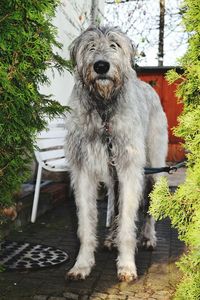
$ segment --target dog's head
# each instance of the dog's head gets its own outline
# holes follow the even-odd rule
[[[76,71],[82,82],[87,87],[91,94],[104,100],[108,100],[111,99],[117,95],[124,83],[124,81],[130,70],[132,63],[134,52],[130,39],[117,28],[102,28],[90,27],[79,36],[79,37],[75,39],[71,46],[71,58],[75,66]]]

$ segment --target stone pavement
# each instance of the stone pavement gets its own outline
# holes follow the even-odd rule
[[[72,300],[84,300],[88,299],[93,300],[109,299],[118,300],[171,300],[180,275],[175,264],[175,262],[183,251],[185,246],[177,239],[177,234],[175,230],[171,228],[169,220],[167,220],[157,222],[157,235],[158,241],[156,250],[150,251],[139,249],[136,256],[136,261],[139,277],[137,281],[132,283],[119,283],[117,279],[115,262],[117,253],[114,250],[110,252],[103,248],[103,242],[107,229],[105,228],[106,206],[106,200],[98,200],[99,217],[98,232],[99,242],[99,246],[96,253],[96,264],[90,276],[84,281],[64,281],[65,272],[73,265],[78,250],[79,244],[76,236],[77,222],[75,205],[72,198],[56,208],[52,211],[37,219],[36,224],[28,224],[23,230],[17,231],[12,231],[8,237],[9,240],[18,241],[23,241],[48,245],[57,247],[68,252],[70,256],[69,262],[50,268],[31,271],[16,271],[0,273],[0,300],[63,300],[67,299]]]

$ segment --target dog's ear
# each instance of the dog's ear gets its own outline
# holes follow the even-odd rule
[[[76,60],[76,56],[79,44],[79,42],[80,38],[78,37],[70,44],[69,48],[70,56],[70,58],[72,62],[73,67],[75,67],[77,63]]]
[[[85,30],[73,41],[69,47],[70,57],[71,60],[74,67],[77,65],[77,54],[83,42],[85,43],[86,42],[87,44],[87,40],[84,39],[87,37],[87,33],[89,35],[90,33],[94,31],[98,31],[98,28],[95,27],[91,25]]]
[[[94,31],[92,30],[96,27],[92,26],[89,26],[88,29],[85,30],[76,38],[72,42],[69,47],[70,57],[71,60],[74,67],[77,65],[77,55],[79,48],[81,44],[84,40],[85,35],[87,32]]]
[[[124,34],[124,38],[125,37],[127,42],[128,50],[129,55],[131,64],[133,67],[135,64],[135,57],[137,54],[137,50],[136,46],[132,40],[130,39],[131,38],[126,35],[128,34]]]
[[[118,29],[119,31],[122,35],[122,37],[126,39],[127,51],[128,54],[129,52],[130,62],[133,67],[135,64],[135,57],[137,53],[137,51],[136,47],[134,43],[130,38],[131,37],[128,37],[126,33],[124,33]]]
[[[135,64],[135,57],[137,54],[137,49],[133,42],[130,40],[131,50],[131,59],[130,57],[132,67],[134,68]]]

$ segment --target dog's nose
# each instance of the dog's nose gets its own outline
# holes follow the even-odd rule
[[[100,60],[94,63],[94,69],[97,74],[106,74],[109,70],[110,66],[109,62],[101,60]]]

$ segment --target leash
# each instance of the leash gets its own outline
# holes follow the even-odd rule
[[[176,165],[172,166],[157,168],[151,168],[145,167],[144,169],[144,173],[145,175],[154,174],[158,173],[165,172],[169,174],[171,174],[175,173],[178,169],[186,166],[186,161],[188,160],[185,160],[178,162]]]

